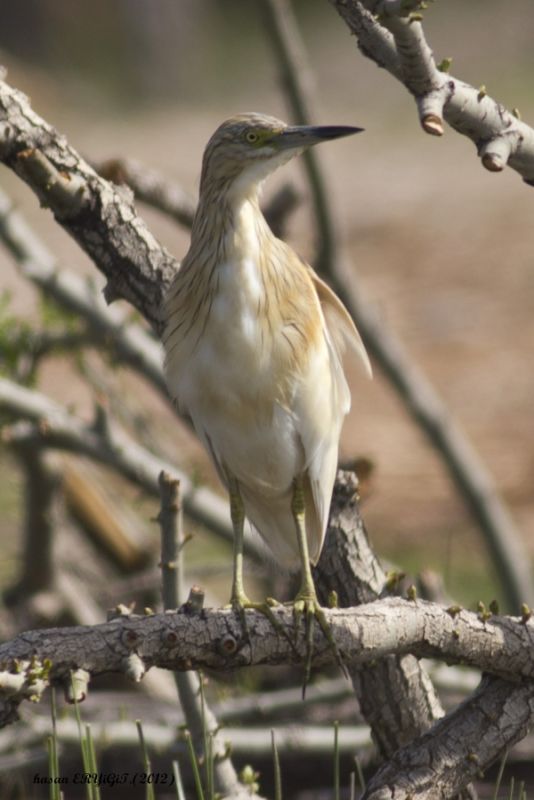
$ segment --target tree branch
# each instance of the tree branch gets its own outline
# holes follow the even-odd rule
[[[284,0],[262,0],[262,4],[267,32],[276,55],[276,61],[279,67],[282,86],[289,101],[289,106],[294,122],[301,125],[312,124],[312,94],[313,76],[308,65],[305,51],[291,5]],[[320,169],[317,154],[311,149],[302,154],[311,190],[314,214],[318,232],[317,251],[315,266],[322,273],[337,256],[337,238],[331,210],[327,198],[324,178]]]
[[[118,425],[106,418],[105,423],[98,419],[92,424],[86,424],[68,413],[59,405],[40,393],[20,386],[4,378],[0,378],[0,408],[17,417],[31,422],[19,422],[2,431],[3,441],[7,444],[16,445],[30,442],[36,447],[45,447],[83,454],[101,463],[109,464],[121,474],[155,496],[159,496],[158,476],[162,470],[168,472],[180,480],[185,509],[192,518],[229,540],[232,538],[228,505],[224,500],[208,489],[195,486],[191,479],[174,466],[154,455],[128,436]],[[262,551],[252,538],[246,545],[249,553],[260,558]]]
[[[96,338],[112,348],[122,360],[141,374],[168,400],[168,395],[163,374],[160,345],[140,326],[128,322],[123,311],[117,307],[109,308],[102,297],[89,282],[70,271],[59,269],[53,256],[22,216],[13,206],[8,196],[0,189],[0,237],[16,261],[23,276],[29,280],[47,297],[53,300],[62,308],[81,317],[86,323]]]
[[[448,800],[462,790],[468,782],[481,777],[485,769],[514,744],[526,735],[534,721],[534,684],[530,681],[525,684],[513,685],[498,678],[485,678],[476,692],[453,712],[437,723],[430,732],[398,751],[389,762],[383,765],[371,779],[361,800]]]
[[[428,730],[444,713],[431,682],[422,665],[411,655],[398,656],[390,655],[369,666],[347,666],[364,717],[371,727],[374,740],[381,755],[387,759],[400,747]],[[386,577],[369,543],[363,521],[359,512],[356,475],[348,472],[339,472],[334,490],[328,531],[318,565],[314,570],[314,577],[321,601],[326,605],[331,590],[336,592],[339,606],[346,608],[373,601],[389,591]]]
[[[196,208],[196,201],[178,185],[161,172],[133,159],[111,159],[93,166],[101,176],[117,184],[125,184],[134,192],[135,198],[162,212],[187,228],[191,228]],[[263,209],[264,217],[278,237],[283,229],[287,215],[298,205],[299,196],[292,184],[285,184],[274,194]]]
[[[422,3],[408,3],[394,0],[330,0],[351,31],[357,38],[361,52],[400,81],[415,98],[422,127],[428,133],[440,136],[443,132],[443,118],[457,132],[470,138],[475,144],[484,167],[493,172],[501,172],[507,164],[519,173],[527,184],[534,185],[534,130],[489,96],[483,88],[477,89],[438,69],[419,20],[420,15],[414,16],[413,10]]]
[[[205,744],[209,735],[212,741],[213,767],[217,791],[225,796],[234,797],[237,792],[246,790],[240,783],[225,743],[219,731],[219,724],[213,712],[202,697],[201,676],[189,670],[184,672],[174,671],[174,678],[185,719],[197,753],[207,759],[208,755],[205,751]],[[183,559],[182,550],[184,542],[182,522],[182,513],[179,482],[163,471],[158,478],[161,498],[161,506],[158,518],[161,534],[162,597],[165,610],[176,609],[180,603],[183,586]]]
[[[7,673],[17,664],[34,658],[51,661],[49,676],[43,680],[62,680],[74,669],[84,669],[93,676],[111,672],[125,672],[125,661],[134,652],[148,668],[154,666],[172,670],[209,669],[225,672],[242,667],[303,663],[306,656],[305,631],[295,631],[292,610],[282,605],[274,607],[273,612],[287,637],[276,631],[261,612],[246,610],[249,636],[243,635],[240,615],[228,609],[194,609],[187,603],[177,611],[143,616],[130,614],[99,625],[29,631],[0,646],[0,662]],[[494,617],[485,620],[474,612],[463,610],[457,613],[427,601],[386,598],[351,609],[325,609],[326,618],[345,663],[362,666],[390,654],[411,653],[417,657],[438,657],[450,664],[468,665],[517,683],[534,678],[534,622],[513,617]],[[334,656],[319,626],[314,627],[314,667],[334,663]]]
[[[128,190],[114,186],[100,177],[56,131],[33,111],[26,97],[19,91],[0,80],[0,156],[2,161],[19,175],[37,195],[41,203],[52,210],[56,220],[77,242],[90,257],[107,279],[105,295],[108,302],[120,297],[130,302],[149,322],[158,334],[162,329],[161,307],[164,291],[178,267],[178,262],[157,242],[135,210]]]

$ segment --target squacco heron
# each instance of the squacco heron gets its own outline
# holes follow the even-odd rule
[[[250,603],[243,586],[243,533],[245,516],[265,540],[278,562],[287,568],[301,567],[301,585],[294,604],[297,617],[305,613],[308,633],[314,615],[327,636],[329,630],[318,602],[310,565],[317,563],[323,545],[336,470],[341,426],[350,406],[350,395],[341,361],[345,345],[352,346],[370,373],[369,359],[351,318],[338,297],[290,247],[271,233],[257,202],[261,184],[272,171],[312,145],[360,132],[359,128],[340,126],[290,126],[270,116],[249,112],[227,120],[214,132],[204,152],[198,206],[193,224],[190,247],[169,290],[165,305],[166,376],[171,395],[189,416],[229,492],[234,536],[234,562],[231,604],[244,615],[244,608],[265,608],[265,604]]]

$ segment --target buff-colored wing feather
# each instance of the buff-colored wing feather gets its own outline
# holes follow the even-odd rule
[[[350,315],[341,301],[332,290],[314,271],[310,269],[310,275],[314,284],[322,309],[326,325],[339,356],[342,356],[347,346],[357,354],[363,365],[368,377],[372,378],[372,369],[368,355],[359,333]]]

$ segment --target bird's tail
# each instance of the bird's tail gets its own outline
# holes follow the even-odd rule
[[[263,494],[240,483],[240,488],[244,504],[246,516],[268,546],[277,562],[292,572],[300,567],[300,558],[295,521],[291,509],[292,487],[285,492],[267,497]],[[305,507],[305,521],[310,560],[314,565],[319,558],[323,537],[323,520],[318,517],[311,487],[306,474],[303,483]]]

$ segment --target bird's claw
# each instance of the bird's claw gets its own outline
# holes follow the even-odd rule
[[[278,601],[271,597],[267,597],[264,602],[258,602],[250,601],[246,595],[232,596],[229,607],[239,615],[245,639],[250,643],[250,635],[245,610],[252,609],[264,615],[268,620],[277,634],[284,637],[287,641],[296,657],[298,657],[298,652],[295,644],[291,637],[283,625],[273,612],[273,608],[281,605]]]
[[[313,656],[313,621],[316,620],[334,654],[337,663],[346,678],[348,677],[347,670],[323,610],[318,601],[316,595],[299,593],[293,604],[294,623],[297,637],[300,620],[304,615],[306,651],[306,657],[302,695],[305,700],[305,692],[310,679]]]

